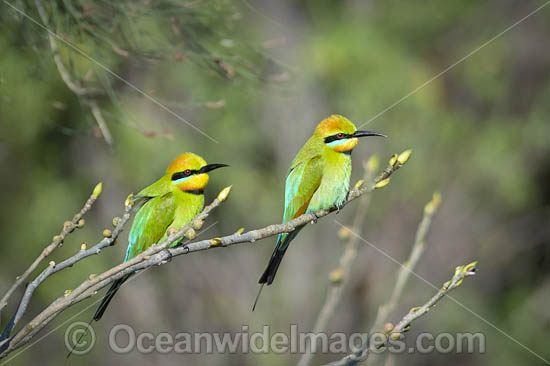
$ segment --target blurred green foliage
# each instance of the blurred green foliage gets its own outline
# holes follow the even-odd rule
[[[0,289],[5,290],[82,204],[97,181],[104,181],[104,194],[87,218],[87,226],[74,234],[51,258],[58,261],[75,252],[83,241],[93,244],[122,208],[123,198],[156,180],[176,154],[193,150],[210,162],[231,163],[231,169],[213,173],[206,197],[211,199],[227,184],[234,184],[231,196],[209,221],[218,223],[204,236],[232,233],[241,226],[251,230],[281,220],[285,172],[292,158],[320,120],[331,113],[340,113],[366,128],[388,134],[388,141],[363,141],[354,153],[354,180],[362,175],[360,163],[375,152],[383,159],[412,146],[414,154],[407,166],[398,172],[388,187],[374,194],[363,235],[399,260],[406,258],[422,208],[435,189],[442,190],[444,200],[429,239],[429,250],[419,263],[418,274],[438,285],[456,266],[477,259],[481,271],[453,295],[472,310],[547,359],[550,355],[545,343],[550,317],[547,307],[550,260],[549,191],[550,9],[545,8],[474,53],[480,46],[543,3],[538,1],[462,2],[343,1],[253,2],[211,1],[44,1],[53,30],[97,60],[96,64],[59,42],[63,61],[79,85],[102,90],[96,98],[114,138],[113,146],[106,145],[90,112],[88,99],[71,94],[59,76],[44,31],[4,3],[0,4],[0,161],[2,165],[0,227],[4,244],[0,248]],[[292,322],[310,330],[326,293],[327,276],[341,252],[332,217],[306,230],[295,244],[278,281],[265,291],[257,313],[249,313],[258,277],[273,247],[270,241],[181,257],[128,285],[98,328],[98,346],[78,363],[195,364],[281,365],[297,362],[297,355],[114,355],[108,350],[107,335],[111,325],[124,321],[146,331],[217,330],[239,331],[243,323],[257,328],[266,323],[285,331]],[[396,358],[397,364],[476,364],[505,365],[532,364],[541,361],[490,326],[450,301],[445,301],[414,327],[413,331],[483,331],[487,338],[487,352],[482,355],[403,355]],[[330,327],[334,331],[363,331],[369,328],[378,305],[386,300],[394,280],[396,266],[365,247],[356,264],[353,281]],[[125,237],[114,247],[49,280],[36,294],[27,318],[90,274],[98,273],[121,261],[125,247]],[[64,355],[61,329],[9,363],[59,364]],[[395,318],[430,297],[433,290],[420,281],[412,281]],[[102,64],[218,141],[212,142],[102,68]],[[34,1],[12,1],[13,5],[40,22]],[[51,329],[89,305],[89,301],[59,317]],[[337,220],[350,223],[354,208],[350,205]],[[319,363],[336,357],[324,354],[316,359]],[[92,309],[76,317],[88,319]],[[8,310],[15,310],[14,296]]]

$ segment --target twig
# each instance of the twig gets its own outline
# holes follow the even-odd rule
[[[356,258],[359,241],[357,236],[351,235],[346,227],[338,233],[347,242],[343,253],[340,258],[338,267],[332,271],[329,276],[330,284],[326,298],[313,328],[313,333],[318,334],[325,331],[329,320],[332,316],[341,299],[343,292],[349,281],[349,274]],[[352,226],[352,232],[360,232],[362,224],[366,215],[367,208],[370,202],[370,195],[363,195],[360,199]],[[364,166],[365,172],[363,181],[368,182],[372,180],[378,164],[377,158],[373,155]],[[315,347],[315,342],[306,345],[306,349],[298,362],[298,366],[306,366],[310,364],[313,358],[312,347]]]
[[[127,274],[138,270],[165,263],[175,256],[219,247],[248,242],[252,243],[257,240],[283,233],[288,233],[305,224],[327,215],[337,209],[335,208],[304,214],[293,220],[283,224],[277,224],[244,233],[239,232],[227,236],[194,242],[178,247],[168,248],[171,244],[180,240],[184,237],[190,237],[194,235],[194,228],[200,228],[204,219],[227,198],[231,187],[228,187],[221,191],[217,198],[189,223],[178,230],[169,234],[167,238],[160,243],[153,245],[137,256],[108,270],[97,276],[91,276],[72,291],[60,297],[54,301],[14,335],[7,348],[0,353],[0,359],[28,342],[36,333],[67,308],[83,300],[96,294],[98,290]],[[390,176],[406,162],[398,160],[396,154],[385,169],[372,183],[350,190],[347,200],[343,206],[366,193],[385,186],[389,183]]]
[[[407,282],[418,261],[424,252],[426,247],[426,237],[429,231],[434,216],[441,202],[441,196],[438,191],[433,194],[432,200],[425,205],[423,217],[418,227],[413,245],[409,257],[399,270],[394,288],[388,302],[379,307],[375,320],[371,328],[370,335],[382,330],[384,323],[388,317],[395,309]]]
[[[95,99],[90,99],[89,104],[92,114],[95,119],[102,134],[104,138],[108,145],[113,145],[113,139],[109,129],[104,119],[102,112],[97,103]]]
[[[383,323],[395,308],[411,273],[415,267],[425,249],[426,244],[425,240],[431,224],[434,215],[439,207],[441,200],[440,193],[435,192],[432,199],[425,207],[423,217],[418,227],[408,260],[403,265],[398,273],[396,282],[389,301],[385,304],[379,307],[374,323],[369,334],[374,334],[374,332],[381,331]],[[348,361],[350,365],[360,361],[350,360]]]
[[[455,272],[451,280],[445,282],[440,290],[429,300],[423,306],[412,308],[393,328],[388,329],[384,332],[385,338],[379,345],[369,345],[365,344],[363,349],[355,353],[353,353],[337,361],[326,364],[325,366],[343,366],[352,365],[358,362],[364,361],[369,356],[369,347],[375,347],[378,349],[388,344],[390,340],[394,340],[402,338],[404,332],[408,331],[412,322],[428,313],[441,299],[451,291],[460,286],[464,278],[475,274],[477,270],[477,262],[473,262],[469,264],[456,267]]]
[[[425,205],[423,217],[419,225],[415,236],[415,240],[411,250],[410,256],[400,269],[398,273],[396,282],[389,301],[385,304],[379,307],[375,320],[371,329],[371,333],[375,331],[379,331],[382,327],[384,322],[387,318],[395,309],[405,286],[410,276],[426,247],[426,237],[431,225],[432,220],[441,202],[441,195],[437,192],[435,192],[431,201]]]
[[[54,61],[56,65],[59,74],[66,85],[74,94],[81,96],[88,95],[88,90],[78,85],[72,81],[71,77],[69,72],[65,66],[62,60],[61,55],[54,36],[48,31],[48,38]],[[48,27],[49,23],[48,16],[40,0],[35,0],[35,4],[36,8],[44,26]]]
[[[80,221],[87,211],[89,211],[101,192],[102,187],[102,183],[100,183],[94,188],[93,192],[79,212],[75,215],[71,221],[65,221],[62,231],[58,235],[54,236],[52,242],[44,248],[42,252],[27,269],[22,275],[18,276],[13,284],[4,295],[0,301],[0,312],[7,304],[9,299],[14,292],[21,284],[25,282],[30,275],[46,257],[50,254],[57,248],[63,245],[63,241],[65,240],[66,236],[73,232],[75,228],[80,227],[84,223]]]
[[[242,234],[238,233],[218,238],[191,243],[179,248],[171,249],[170,252],[173,256],[204,250],[210,249],[214,247],[225,247],[230,245],[248,242],[253,243],[257,240],[276,235],[290,232],[301,226],[311,222],[315,223],[317,219],[325,216],[338,209],[334,207],[327,210],[320,210],[313,213],[306,213],[292,220],[282,224],[276,224],[270,225],[261,229],[252,230]],[[350,190],[347,201],[340,207],[340,209],[361,196],[378,188],[382,188],[388,184],[391,175],[403,165],[399,162],[395,162],[394,165],[389,164],[377,177],[372,183]]]
[[[96,121],[106,143],[111,146],[113,142],[112,136],[99,107],[94,97],[100,94],[100,91],[90,88],[85,88],[78,85],[73,81],[68,70],[63,62],[55,37],[51,32],[48,32],[48,38],[54,61],[59,74],[66,86],[75,94],[80,97],[86,98],[93,116]],[[48,17],[41,1],[39,0],[35,0],[35,5],[42,21],[45,27],[48,27]]]
[[[112,233],[90,248],[83,248],[75,255],[57,264],[52,261],[49,266],[42,271],[27,287],[19,306],[15,317],[13,321],[13,327],[17,324],[26,311],[27,307],[36,288],[50,276],[66,268],[71,267],[76,263],[85,258],[100,253],[101,249],[114,244],[129,219],[132,206],[127,205],[124,213],[118,222]]]
[[[63,310],[60,310],[45,321],[41,323],[28,334],[25,337],[21,342],[24,344],[31,340],[31,338],[43,328]],[[90,296],[87,296],[78,298],[75,303],[80,302]],[[209,231],[207,230],[212,227],[217,223],[215,223],[208,226],[203,232]],[[54,301],[55,305],[60,302],[64,298],[59,298]],[[100,287],[94,289],[92,295],[95,294]],[[133,271],[124,271],[124,275],[131,272]],[[104,282],[100,282],[107,284],[111,282]],[[96,275],[91,275],[91,279]],[[70,291],[66,291],[66,294],[70,293]],[[0,351],[1,349],[1,341],[0,343]],[[162,262],[161,265],[166,262]]]
[[[0,354],[0,358],[4,357],[9,353],[29,341],[36,333],[67,308],[95,294],[98,290],[124,275],[139,269],[145,268],[157,264],[162,264],[171,256],[165,249],[173,243],[181,239],[200,222],[206,218],[212,210],[219,206],[226,199],[231,187],[226,187],[211,204],[205,207],[201,213],[194,218],[192,222],[173,232],[162,242],[152,246],[142,253],[128,261],[112,268],[99,275],[92,275],[75,289],[54,300],[50,305],[36,316],[11,339],[7,348]],[[102,247],[112,244],[111,240],[103,240],[88,250],[82,251],[59,264],[60,268],[56,272],[68,267],[92,254],[97,254]],[[133,204],[132,196],[129,196],[125,204],[125,214],[118,224],[114,234],[118,235],[128,219],[130,210]],[[151,261],[152,255],[158,253],[164,249],[166,255],[153,257],[155,261]],[[40,284],[47,276],[45,271],[37,279]],[[55,271],[55,263],[53,263],[51,271]],[[24,298],[25,302],[31,298]],[[55,272],[46,272],[50,274]]]

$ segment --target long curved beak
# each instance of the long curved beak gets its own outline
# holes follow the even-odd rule
[[[351,136],[353,137],[357,137],[374,136],[378,136],[382,137],[387,138],[387,136],[383,134],[375,132],[369,131],[362,131],[358,130]]]
[[[220,168],[224,167],[228,167],[230,165],[224,164],[207,164],[200,169],[200,173],[204,173]]]

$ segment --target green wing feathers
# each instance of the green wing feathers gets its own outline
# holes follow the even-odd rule
[[[323,169],[323,164],[320,156],[316,156],[308,160],[298,164],[290,170],[286,180],[285,189],[285,208],[283,218],[283,222],[289,221],[305,212],[310,201],[321,182]]]
[[[310,159],[300,161],[298,156],[291,168],[286,179],[285,190],[285,208],[283,218],[283,222],[287,222],[301,215],[307,210],[309,203],[321,183],[323,168],[321,156],[315,156]],[[266,269],[258,282],[263,283],[271,284],[273,280],[284,255],[290,243],[298,233],[302,227],[298,227],[293,232],[289,233],[280,234],[277,240],[277,244]]]
[[[129,237],[129,243],[124,262],[136,256],[158,241],[164,236],[167,229],[174,220],[176,207],[174,194],[171,192],[166,194],[152,198],[145,202],[141,208],[137,212],[133,222]]]

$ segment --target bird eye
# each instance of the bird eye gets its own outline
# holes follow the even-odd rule
[[[187,169],[184,171],[184,173],[187,177],[188,176],[191,174],[191,170]]]
[[[343,133],[339,133],[335,136],[339,139],[340,139],[344,138],[344,134]]]

